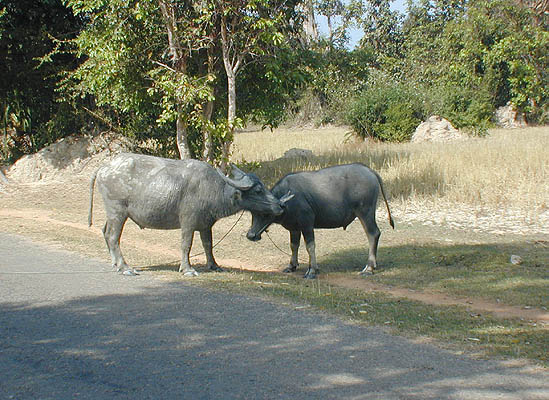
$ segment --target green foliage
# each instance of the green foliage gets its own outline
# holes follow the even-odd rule
[[[296,46],[287,45],[278,49],[275,57],[262,57],[259,62],[251,64],[237,76],[237,84],[239,88],[237,95],[237,102],[239,106],[239,115],[243,122],[251,121],[273,128],[284,122],[288,114],[288,107],[297,101],[306,84],[308,77],[303,60],[303,52]]]
[[[491,125],[491,120],[494,110],[491,94],[486,90],[475,90],[455,85],[447,84],[448,85],[434,87],[426,89],[424,102],[425,114],[442,116],[450,121],[455,128],[467,130],[479,135],[484,134]]]
[[[84,0],[70,0],[69,4],[77,14],[86,15],[90,22],[74,42],[77,53],[86,60],[62,82],[63,91],[72,98],[92,97],[103,115],[105,110],[112,114],[113,128],[146,143],[148,152],[151,139],[166,152],[173,148],[176,123],[183,126],[193,157],[202,158],[206,139],[212,141],[212,150],[219,150],[223,142],[231,142],[234,126],[250,116],[275,124],[280,117],[280,111],[298,85],[300,77],[292,73],[291,62],[286,54],[294,16],[294,2],[267,0],[244,3],[231,1],[165,2],[166,7],[174,14],[172,33],[178,35],[181,48],[176,55],[167,39],[167,21],[159,9],[157,0],[106,0],[91,2]],[[232,59],[238,61],[232,66],[244,79],[238,76],[237,104],[243,107],[236,116],[237,120],[227,124],[227,82],[223,62],[220,33],[223,20]],[[253,59],[261,62],[254,64],[247,64]],[[265,100],[271,95],[270,103]]]
[[[412,7],[410,15],[405,24],[405,56],[401,61],[402,79],[413,81],[429,90],[442,93],[444,103],[439,112],[446,114],[457,127],[488,124],[495,108],[511,102],[520,110],[535,118],[547,104],[549,82],[547,72],[549,65],[549,37],[547,31],[535,24],[532,11],[510,0],[482,1],[473,2],[455,1],[446,10],[435,3],[424,2],[419,6]]]
[[[0,53],[2,57],[0,64],[0,107],[2,131],[1,152],[3,158],[12,162],[22,155],[38,150],[39,148],[71,133],[78,132],[83,125],[77,111],[59,100],[54,87],[59,74],[77,61],[73,56],[66,54],[51,55],[48,64],[40,63],[39,58],[49,53],[56,40],[60,41],[68,39],[80,29],[81,21],[65,8],[60,0],[4,0],[0,7]]]
[[[387,141],[404,141],[409,139],[424,116],[421,99],[414,89],[402,83],[392,81],[378,74],[374,74],[369,86],[359,94],[352,102],[347,113],[347,121],[357,135],[363,138],[372,138]]]
[[[364,88],[370,72],[369,66],[375,58],[372,52],[362,49],[358,49],[351,52],[343,49],[335,48],[330,49],[318,48],[310,51],[303,52],[300,58],[305,64],[303,68],[305,75],[305,88],[300,95],[297,104],[297,109],[292,110],[294,114],[301,114],[305,121],[300,122],[313,122],[317,124],[332,123],[340,123],[345,121],[345,110],[349,107],[349,103],[356,93]]]
[[[349,122],[360,136],[399,141],[406,140],[422,118],[437,113],[459,127],[481,132],[490,124],[495,109],[510,102],[527,115],[530,122],[549,122],[549,35],[545,18],[513,0],[409,0],[407,17],[391,11],[388,1],[315,1],[317,11],[330,19],[330,37],[305,47],[301,36],[302,20],[297,8],[298,0],[257,0],[246,2],[231,0],[163,1],[174,13],[173,22],[183,50],[176,61],[168,44],[166,19],[157,0],[4,0],[0,6],[0,50],[4,59],[0,66],[0,109],[2,117],[1,157],[12,160],[83,129],[111,129],[141,142],[143,151],[176,156],[175,127],[184,125],[193,157],[204,157],[210,148],[219,154],[224,142],[231,141],[235,117],[240,125],[250,121],[273,127],[292,115],[301,115],[317,124]],[[228,74],[223,55],[222,30],[226,36],[225,58],[236,75],[236,113],[229,107]],[[344,47],[350,24],[360,27],[365,35],[357,49],[350,51]]]

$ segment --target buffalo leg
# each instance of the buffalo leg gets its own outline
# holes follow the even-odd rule
[[[370,211],[364,216],[360,215],[358,216],[361,222],[367,236],[369,244],[369,252],[367,265],[364,268],[359,274],[373,274],[375,269],[377,268],[377,263],[376,259],[377,255],[377,249],[380,236],[380,231],[375,220],[375,211]]]
[[[282,271],[288,273],[296,271],[297,267],[299,266],[298,259],[298,252],[300,244],[301,232],[299,231],[290,231],[290,246],[292,254],[289,266]]]
[[[213,253],[213,249],[212,232],[211,227],[200,231],[200,235],[202,243],[207,260],[207,267],[214,271],[223,271],[217,264],[214,258]]]
[[[125,275],[136,275],[136,272],[126,264],[120,248],[120,239],[127,217],[107,217],[107,220],[103,228],[103,233],[112,261],[112,266]]]
[[[199,274],[191,267],[189,258],[190,252],[192,246],[194,231],[183,228],[181,230],[181,243],[182,259],[180,267],[178,272],[183,272],[185,276],[196,276]]]
[[[306,249],[309,255],[309,266],[303,278],[310,279],[315,279],[318,272],[318,268],[316,259],[314,231],[312,230],[303,232],[304,239],[306,244]]]

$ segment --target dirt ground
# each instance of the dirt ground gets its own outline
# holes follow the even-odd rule
[[[20,162],[6,173],[9,183],[0,182],[0,230],[24,235],[102,259],[110,259],[102,238],[101,228],[104,222],[104,213],[100,196],[96,196],[94,207],[94,225],[90,228],[87,224],[89,201],[89,178],[95,169],[123,147],[103,137],[95,137],[58,144]],[[547,231],[522,216],[512,219],[508,213],[497,214],[444,206],[409,204],[394,202],[390,205],[398,228],[392,231],[388,225],[384,207],[379,207],[377,220],[382,232],[380,243],[381,254],[383,247],[407,243],[471,244],[520,241],[549,246],[549,223],[545,225]],[[360,271],[366,260],[367,244],[361,225],[356,220],[345,230],[317,230],[316,235],[317,257],[323,273],[321,278],[331,284],[367,291],[378,291],[431,304],[462,305],[476,312],[487,311],[501,317],[525,318],[549,327],[549,313],[545,310],[504,305],[477,299],[455,298],[439,293],[387,286],[339,272]],[[252,220],[249,213],[238,214],[220,221],[214,226],[214,243],[223,240],[213,251],[220,266],[230,269],[273,272],[282,270],[289,260],[288,233],[279,226],[272,226],[260,242],[251,244],[244,236]],[[179,231],[159,231],[141,230],[129,220],[122,236],[122,249],[129,264],[140,268],[153,269],[176,270],[180,260]],[[196,236],[192,262],[200,265],[204,263],[200,242]],[[301,274],[308,261],[303,245],[300,252]],[[383,264],[382,255],[378,261]]]

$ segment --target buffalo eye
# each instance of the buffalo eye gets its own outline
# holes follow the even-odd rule
[[[262,187],[258,185],[258,187],[257,185],[254,189],[255,193],[259,194],[263,192],[263,188]]]

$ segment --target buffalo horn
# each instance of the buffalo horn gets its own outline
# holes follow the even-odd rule
[[[232,173],[235,179],[241,179],[247,175],[244,171],[240,170],[235,164],[231,163],[232,171]]]
[[[225,182],[234,187],[240,190],[246,191],[247,190],[251,189],[255,184],[255,182],[247,176],[247,175],[237,168],[239,172],[243,174],[242,176],[236,179],[232,179],[224,175],[218,167],[217,171],[220,175],[225,181]]]
[[[291,191],[288,191],[288,193],[281,197],[279,201],[280,201],[281,205],[283,205],[294,197],[294,194],[291,193]]]

